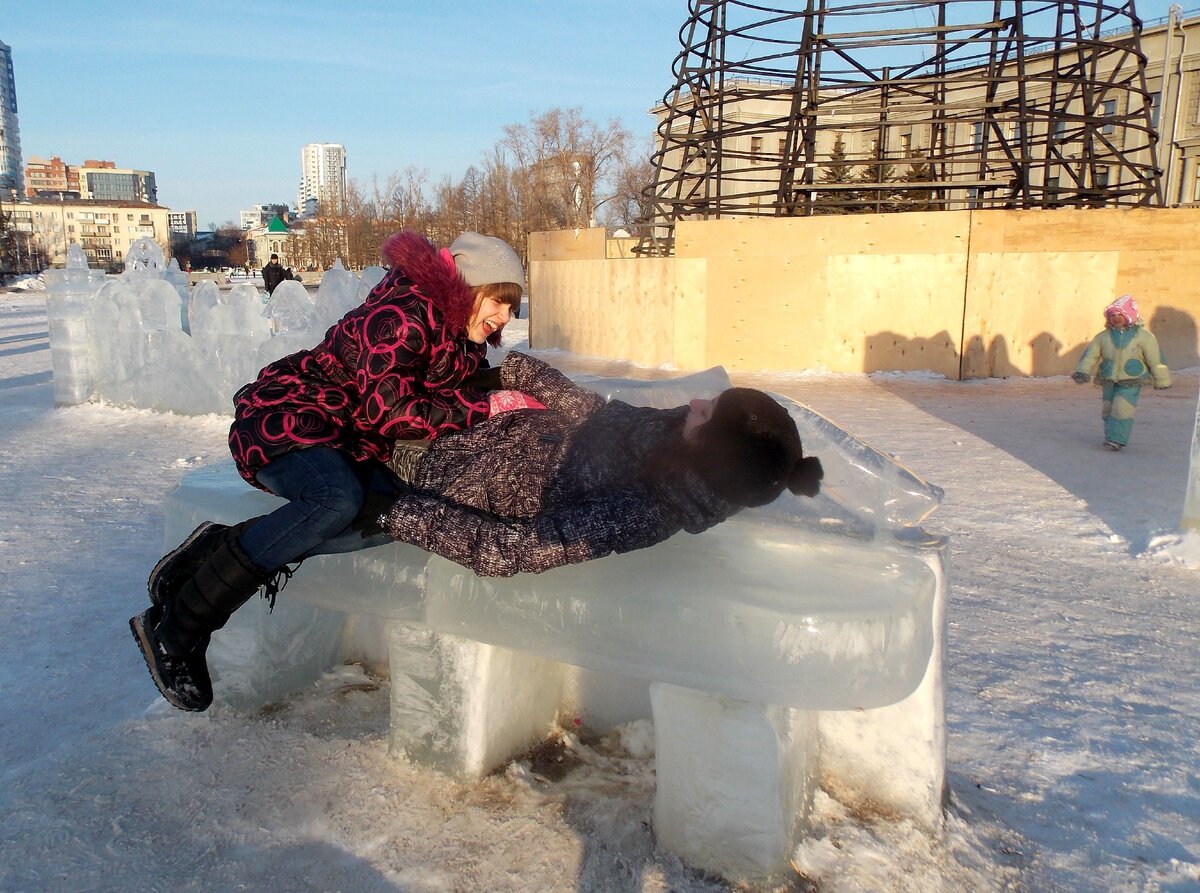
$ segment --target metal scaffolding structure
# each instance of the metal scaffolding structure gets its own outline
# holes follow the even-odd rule
[[[645,195],[653,213],[643,251],[669,253],[677,220],[965,208],[1048,208],[1162,204],[1152,98],[1146,87],[1141,25],[1132,1],[940,0],[936,2],[805,0],[788,9],[742,0],[689,0],[690,15],[680,30],[681,50],[672,67],[677,81],[660,106],[653,180]]]

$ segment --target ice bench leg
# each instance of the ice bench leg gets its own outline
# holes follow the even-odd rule
[[[790,870],[790,856],[808,820],[817,783],[818,747],[816,713],[737,700],[658,682],[650,690],[656,741],[656,791],[653,820],[657,844],[694,866],[737,881],[781,876]]]
[[[942,828],[946,795],[945,644],[946,562],[943,550],[923,553],[937,577],[933,617],[934,645],[924,677],[915,692],[897,704],[869,710],[820,712],[819,721],[822,773],[832,792],[843,800],[861,799],[909,818],[933,833]]]
[[[567,670],[565,665],[515,651],[393,622],[387,626],[391,687],[390,749],[459,778],[479,778],[546,736],[557,716]]]

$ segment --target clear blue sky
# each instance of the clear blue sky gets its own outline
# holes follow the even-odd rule
[[[505,125],[528,122],[531,113],[575,107],[600,124],[615,118],[636,135],[649,137],[653,123],[647,112],[675,82],[670,67],[679,50],[678,31],[688,16],[687,0],[535,0],[443,2],[404,0],[208,0],[202,3],[155,0],[122,0],[114,5],[85,0],[0,0],[0,39],[13,49],[23,157],[59,155],[70,164],[93,158],[156,172],[160,203],[177,210],[196,209],[201,228],[237,219],[239,211],[262,201],[294,204],[300,173],[300,147],[309,142],[339,142],[347,147],[349,176],[365,184],[415,166],[436,182],[445,176],[457,179],[497,143]],[[1137,7],[1145,20],[1167,14],[1168,0],[1148,0]]]
[[[616,118],[635,134],[649,136],[654,123],[647,112],[674,83],[670,65],[678,51],[677,31],[688,15],[685,0],[462,2],[251,0],[77,2],[73,0],[0,0],[0,37],[13,51],[23,157],[58,155],[71,164],[92,158],[156,172],[160,203],[177,210],[195,208],[201,228],[238,217],[238,211],[263,201],[295,204],[302,145],[315,141],[346,145],[349,177],[366,183],[412,166],[429,171],[431,183],[445,175],[457,179],[495,146],[505,125],[528,122],[531,112],[577,107],[598,124]]]

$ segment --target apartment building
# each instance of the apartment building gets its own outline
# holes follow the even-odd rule
[[[297,207],[303,216],[311,216],[318,211],[336,214],[346,199],[346,167],[347,155],[344,145],[328,143],[312,143],[304,146],[301,151],[301,165],[302,171],[297,203]]]
[[[168,224],[169,232],[173,235],[183,236],[190,240],[195,238],[197,231],[197,212],[194,210],[168,211]]]
[[[117,168],[114,162],[87,160],[78,170],[81,198],[103,201],[158,203],[155,173],[149,171]]]
[[[14,71],[11,48],[0,40],[0,198],[11,199],[24,194],[25,189],[21,157],[21,147]]]
[[[25,168],[26,196],[33,198],[41,196],[55,198],[61,196],[106,201],[157,203],[156,178],[154,172],[131,169],[118,169],[113,161],[88,159],[80,165],[65,164],[59,156],[53,156],[50,160],[32,156]]]
[[[56,200],[34,199],[11,207],[11,224],[15,230],[28,234],[27,240],[47,263],[53,266],[64,266],[69,244],[80,244],[92,265],[99,268],[121,268],[130,245],[140,238],[151,237],[167,252],[169,248],[169,209],[158,206],[132,202],[108,202],[64,198]]]
[[[49,193],[56,196],[65,193],[74,193],[77,198],[80,194],[79,174],[77,167],[67,164],[58,156],[47,159],[31,155],[25,167],[25,179],[26,189],[25,193],[29,198]]]

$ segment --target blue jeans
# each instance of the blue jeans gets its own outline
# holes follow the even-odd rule
[[[257,473],[257,481],[273,493],[290,501],[256,523],[240,536],[240,543],[247,556],[264,571],[273,571],[287,564],[316,555],[349,552],[393,542],[385,532],[366,537],[349,527],[358,515],[368,493],[398,496],[403,486],[387,466],[377,462],[357,462],[341,451],[327,447],[311,447],[286,454],[270,462]]]

